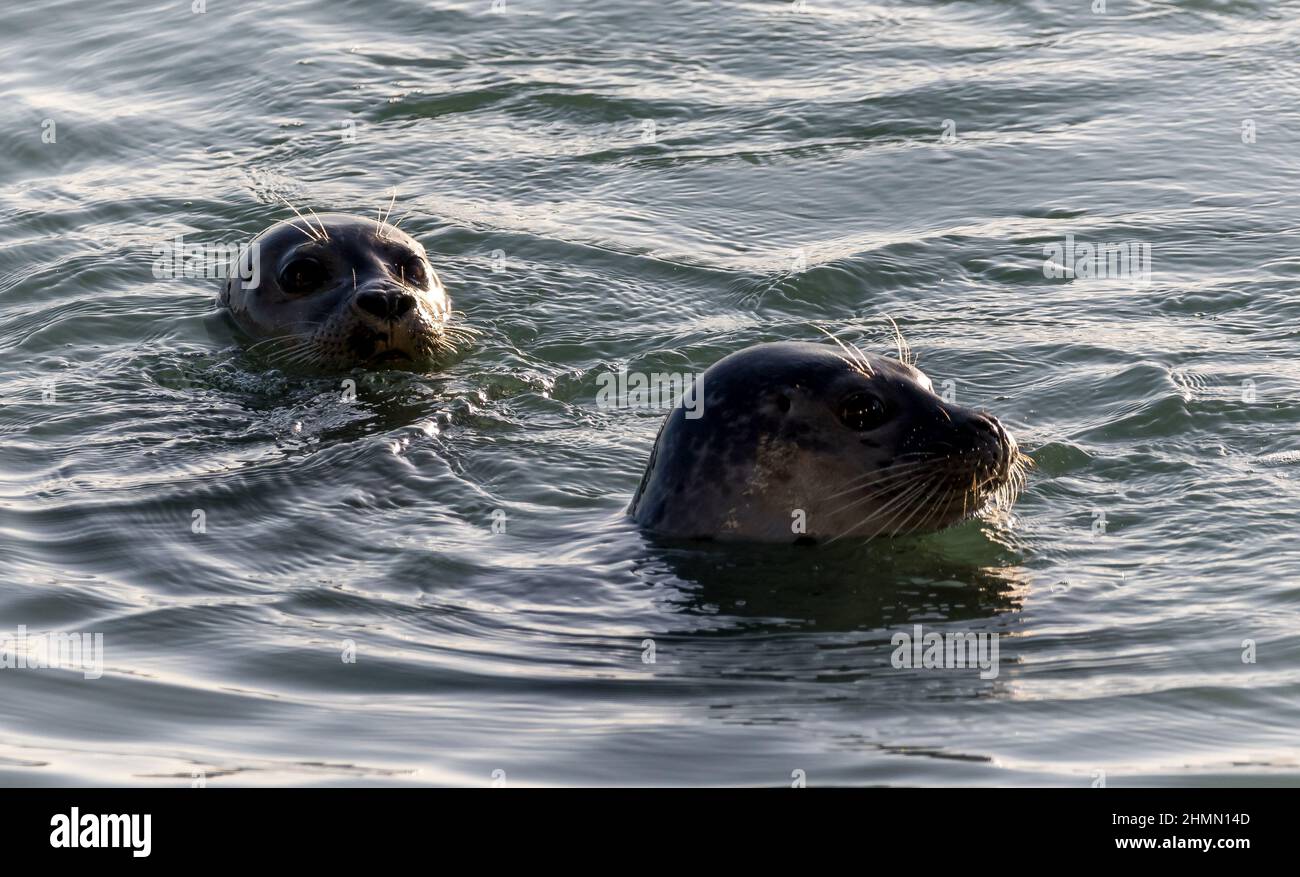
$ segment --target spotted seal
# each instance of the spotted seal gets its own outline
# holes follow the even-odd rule
[[[450,300],[424,249],[414,238],[383,220],[334,212],[303,217],[276,223],[251,241],[239,258],[243,271],[233,272],[218,293],[218,306],[227,310],[241,330],[255,342],[249,348],[263,354],[274,364],[324,370],[370,367],[424,368],[452,348],[457,339],[469,336],[469,329],[450,326]]]
[[[929,378],[905,359],[866,354],[843,344],[780,342],[755,345],[721,359],[700,376],[696,410],[674,409],[664,421],[628,513],[645,528],[672,537],[771,542],[833,541],[844,537],[867,538],[941,529],[971,517],[995,502],[1009,505],[1022,487],[1029,462],[1002,424],[992,415],[945,401],[936,394]]]

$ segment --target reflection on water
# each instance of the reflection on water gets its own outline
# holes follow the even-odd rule
[[[667,574],[682,581],[682,597],[670,602],[683,612],[725,618],[746,632],[804,630],[830,632],[888,628],[920,621],[934,622],[988,619],[1018,610],[1029,585],[1029,575],[1013,566],[992,566],[945,556],[937,540],[954,541],[952,533],[938,536],[900,538],[867,545],[799,546],[742,546],[707,543],[652,544],[653,558],[639,570],[648,580],[660,580]],[[963,533],[958,537],[972,543],[980,538]],[[996,545],[970,545],[992,553]],[[978,529],[978,524],[967,524],[963,529]]]

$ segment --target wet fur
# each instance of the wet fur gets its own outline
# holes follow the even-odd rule
[[[679,407],[666,417],[629,513],[643,526],[668,536],[778,542],[864,538],[939,529],[966,519],[997,503],[1009,506],[1022,487],[1029,462],[994,417],[940,400],[927,377],[911,364],[905,342],[897,335],[899,359],[865,354],[832,338],[836,345],[780,342],[749,347],[716,363],[702,377],[703,416],[692,420]],[[853,431],[836,416],[837,403],[865,389],[886,400],[895,413],[890,421],[868,432]],[[796,509],[805,512],[806,533],[793,530]]]
[[[426,367],[476,334],[469,327],[451,324],[450,301],[421,244],[386,221],[383,209],[373,220],[345,214],[312,214],[310,219],[295,208],[297,219],[277,223],[254,239],[260,272],[257,285],[248,289],[237,276],[224,283],[217,301],[253,341],[247,350],[275,366],[313,370],[341,370],[361,365],[398,364],[410,367]],[[280,288],[279,278],[288,262],[307,256],[327,264],[328,286],[308,295],[292,295]],[[398,318],[388,319],[369,314],[357,306],[358,295],[366,290],[413,295],[415,304]],[[420,259],[424,270],[423,284],[407,277],[404,267],[407,259]]]

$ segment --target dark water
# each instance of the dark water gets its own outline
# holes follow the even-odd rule
[[[1300,4],[1268,2],[1080,2],[701,3],[489,1],[232,4],[212,0],[200,15],[187,3],[6,3],[0,13],[0,347],[0,631],[102,633],[104,670],[0,668],[0,783],[166,784],[444,783],[507,784],[789,784],[798,770],[813,784],[1097,784],[1295,784],[1300,777],[1300,488],[1298,183]],[[1039,464],[1012,518],[972,522],[937,536],[809,549],[666,544],[645,537],[623,518],[663,412],[598,407],[598,379],[610,370],[695,371],[757,340],[817,340],[820,326],[882,353],[891,349],[886,314],[897,320],[935,383],[999,414]],[[401,225],[425,244],[478,341],[440,374],[356,373],[357,401],[343,402],[340,379],[268,372],[242,355],[212,302],[217,280],[154,277],[152,248],[162,240],[243,241],[299,206],[374,214],[394,188]],[[919,623],[929,630],[1000,634],[1000,673],[894,669],[891,635]],[[1067,236],[1150,246],[1151,281],[1044,277],[1044,247]]]

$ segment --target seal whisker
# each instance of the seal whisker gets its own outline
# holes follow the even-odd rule
[[[874,370],[870,363],[867,354],[855,345],[850,345],[850,348],[862,365],[867,375],[874,376]]]
[[[888,480],[892,476],[916,469],[922,466],[931,465],[940,455],[927,454],[920,459],[912,460],[901,463],[894,463],[876,470],[866,472],[847,481],[842,483],[843,489],[833,494],[829,498],[845,494],[866,486],[873,486]]]
[[[929,513],[930,505],[941,486],[941,478],[935,477],[924,484],[920,492],[908,503],[912,508],[911,513],[900,521],[896,519],[905,510],[901,507],[894,517],[889,520],[890,536],[904,535],[909,532],[907,528],[918,513]]]
[[[886,314],[884,319],[888,320],[893,330],[896,347],[899,361],[909,365],[915,365],[916,360],[913,356],[910,346],[905,339],[899,328],[897,323],[890,315]]]
[[[316,220],[320,227],[322,235],[322,240],[327,243],[330,240],[328,232],[324,224],[316,213],[313,208],[308,207],[309,211]]]
[[[293,339],[292,342],[281,348],[277,348],[263,354],[269,362],[274,363],[291,360],[303,353],[312,349],[311,343],[303,339]]]
[[[907,528],[918,513],[926,512],[918,523],[918,527],[926,520],[933,517],[935,513],[931,505],[942,488],[941,479],[937,478],[931,482],[929,490],[914,505],[912,513],[894,528],[894,535],[905,534],[909,532]],[[945,511],[949,503],[945,503],[943,511]]]
[[[449,349],[455,349],[457,345],[471,343],[483,334],[481,330],[465,325],[444,325],[441,328],[439,341],[447,344]]]
[[[321,241],[324,240],[316,235],[316,231],[309,220],[286,198],[282,195],[277,195],[283,203],[287,206],[307,225],[310,230],[309,235],[313,240]],[[304,231],[300,227],[298,231]],[[296,225],[292,227],[298,228]]]
[[[283,368],[296,366],[308,353],[308,348],[300,346],[290,351],[283,352],[269,359],[270,364]]]
[[[901,503],[905,504],[920,492],[927,482],[923,482],[912,486],[893,497],[881,507],[876,509],[859,521],[828,541],[828,544],[850,535],[865,524],[881,516]]]
[[[840,514],[877,497],[881,494],[896,496],[903,491],[907,490],[927,477],[927,472],[913,472],[904,477],[902,481],[891,485],[883,491],[875,492],[870,492],[832,510],[825,514],[832,515]],[[875,485],[867,485],[864,489],[875,487]]]
[[[874,487],[889,480],[891,476],[903,474],[932,463],[933,457],[928,457],[924,459],[902,464],[895,464],[872,472],[868,472],[851,480],[848,487],[830,495],[826,498],[834,498],[865,487]]]
[[[1034,466],[1033,459],[1022,453],[1018,452],[1011,462],[1007,479],[994,493],[990,500],[1000,506],[1011,507],[1027,485],[1028,479],[1028,470]]]
[[[314,234],[305,230],[296,224],[291,222],[286,223],[301,232],[308,237],[309,240],[314,241],[319,241],[319,238]]]
[[[386,222],[391,215],[391,212],[394,205],[397,192],[397,187],[393,185],[390,199],[390,203],[388,209],[384,215],[384,222]]]
[[[916,465],[902,466],[891,466],[887,469],[880,469],[854,479],[854,484],[823,497],[828,500],[868,490],[866,495],[877,494],[884,491],[894,490],[900,482],[920,472],[927,472],[928,461]]]
[[[480,337],[484,331],[477,328],[466,324],[456,324],[454,325],[448,325],[443,327],[443,333],[450,335],[460,335],[469,338]]]
[[[882,522],[870,535],[867,539],[873,539],[883,534],[888,530],[891,537],[899,535],[905,523],[909,522],[917,510],[925,508],[930,496],[934,493],[935,480],[926,480],[913,490],[904,503],[895,503],[893,512],[888,519]],[[899,524],[899,518],[910,506],[914,512],[903,522]]]
[[[288,340],[296,337],[292,335],[287,334],[275,336],[258,341],[246,347],[244,352],[252,352],[263,346],[279,341]]]
[[[835,496],[864,487],[878,487],[898,478],[912,474],[917,471],[930,471],[935,458],[927,458],[926,460],[916,461],[911,463],[892,465],[873,472],[869,472],[857,479],[855,484],[831,496]]]
[[[301,341],[301,333],[287,334],[273,336],[256,342],[245,348],[246,352],[253,352],[264,346],[277,342],[292,341]],[[305,328],[310,328],[319,327],[322,323],[300,323],[295,325]]]
[[[927,476],[927,470],[921,469],[916,469],[904,472],[893,472],[875,481],[861,484],[852,489],[838,491],[825,497],[826,502],[842,496],[857,494],[854,498],[849,501],[849,505],[840,508],[847,508],[864,499],[892,495],[912,484],[916,478]]]
[[[929,470],[920,468],[902,472],[892,472],[877,480],[864,482],[845,490],[838,491],[824,498],[830,500],[849,494],[864,492],[866,496],[894,490],[903,482],[916,475],[923,474]]]
[[[884,532],[886,528],[891,527],[896,518],[927,489],[929,481],[921,481],[906,491],[895,496],[887,503],[844,531],[837,539],[851,535],[867,524],[883,517],[886,513],[890,513],[871,534],[868,538],[874,538]]]
[[[390,214],[395,201],[397,190],[394,185],[387,211],[381,205],[377,212],[376,223],[376,233],[382,239],[389,240],[384,227],[387,218]]]
[[[455,322],[457,324],[445,327],[445,331],[456,331],[477,337],[484,334],[484,330],[480,329],[465,322]],[[464,320],[465,314],[458,311],[449,311],[446,315],[459,321]]]
[[[835,335],[821,326],[814,324],[814,328],[826,335],[832,341],[837,344],[852,361],[846,361],[853,369],[869,377],[874,376],[874,371],[861,351],[848,346]]]

